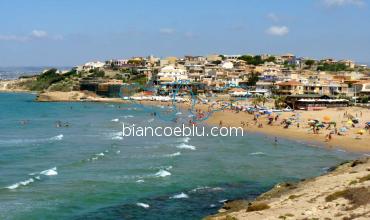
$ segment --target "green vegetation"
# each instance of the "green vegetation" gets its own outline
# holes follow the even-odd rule
[[[89,76],[94,77],[99,77],[101,78],[105,76],[105,74],[104,70],[96,69],[92,69],[94,70],[90,70],[89,73],[93,73]]]
[[[359,102],[362,103],[368,103],[370,101],[370,97],[368,96],[363,96],[362,98],[361,96]]]
[[[258,56],[256,56],[244,55],[239,58],[239,59],[247,62],[248,64],[257,66],[258,65],[262,64],[266,61],[262,60],[261,56],[256,55]]]
[[[287,213],[287,214],[280,216],[279,215],[279,219],[287,219],[289,217],[293,217],[294,215],[290,213]]]
[[[276,58],[273,56],[268,57],[266,60],[265,58],[265,62],[274,62],[275,63],[276,62]]]
[[[211,62],[213,63],[212,64],[218,65],[222,63],[222,61],[220,60],[216,60]]]
[[[283,64],[285,68],[294,69],[296,68],[296,65],[294,64],[289,64],[289,61],[284,61],[284,64]]]
[[[60,81],[64,79],[64,76],[57,74],[57,69],[51,69],[49,70],[48,70],[42,74],[38,76],[37,75],[36,81],[33,81],[31,82],[27,85],[30,90],[37,91],[41,91],[46,89],[52,84]]]
[[[370,179],[370,173],[369,175],[362,177],[359,179],[359,183],[366,182],[364,181],[369,181]]]
[[[352,180],[349,184],[349,185],[353,185],[359,182],[355,180]]]
[[[51,88],[51,91],[71,91],[73,88],[73,77],[78,77],[76,70],[72,70],[63,74],[59,74],[57,73],[57,69],[50,69],[39,75],[37,76],[35,80],[31,79],[26,81],[19,85],[21,86],[32,91],[42,91]]]
[[[227,215],[225,216],[225,220],[237,220],[237,218]]]
[[[321,63],[317,68],[318,71],[330,71],[334,72],[339,71],[343,71],[347,70],[347,66],[345,64],[339,63],[330,64],[326,63]]]
[[[253,99],[252,103],[255,105],[259,105],[261,102],[263,107],[267,101],[267,98],[264,96],[260,95],[258,96],[257,97]]]
[[[315,64],[315,61],[313,60],[306,60],[305,62],[305,66],[306,65],[310,67]]]
[[[258,74],[254,73],[252,73],[248,76],[247,85],[250,86],[255,86],[259,79],[259,78]]]
[[[325,200],[327,202],[331,202],[339,198],[343,198],[349,200],[350,202],[353,206],[347,209],[351,210],[355,209],[360,206],[370,203],[370,189],[369,189],[365,187],[359,187],[357,188],[351,188],[340,191],[335,192],[332,194],[326,197]]]
[[[294,195],[291,195],[287,198],[292,200],[298,198],[303,195],[298,195],[292,194]]]
[[[259,211],[267,209],[271,208],[270,207],[269,205],[265,203],[260,202],[258,203],[254,203],[249,206],[248,205],[247,212]]]
[[[145,85],[147,82],[147,77],[144,75],[136,75],[138,76],[134,76],[128,81],[131,83],[136,83],[140,85]]]
[[[280,109],[285,108],[286,106],[286,102],[285,104],[286,97],[284,96],[278,96],[280,97],[276,97],[274,101],[275,108]]]

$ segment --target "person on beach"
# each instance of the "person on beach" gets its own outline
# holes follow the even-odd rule
[[[222,127],[223,125],[222,120],[220,120],[219,125],[219,127]]]

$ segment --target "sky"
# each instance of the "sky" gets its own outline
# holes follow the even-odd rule
[[[220,0],[142,0],[138,1],[130,0],[0,0],[0,66],[74,66],[90,61],[153,55],[160,57],[173,56],[219,54],[273,54],[292,53],[298,56],[316,58],[333,57],[337,59],[352,59],[358,62],[370,63],[370,0]]]

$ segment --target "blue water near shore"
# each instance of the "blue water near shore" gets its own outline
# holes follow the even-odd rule
[[[33,101],[36,96],[29,94],[0,94],[0,219],[197,219],[216,212],[222,205],[223,200],[241,198],[250,199],[267,190],[275,184],[284,181],[294,181],[322,174],[330,167],[348,159],[353,159],[359,155],[336,150],[331,150],[282,139],[275,146],[273,138],[262,135],[250,134],[243,137],[192,137],[188,138],[176,137],[121,137],[122,122],[139,126],[174,126],[169,122],[158,120],[140,108],[125,104],[85,103],[39,103]],[[68,127],[55,127],[58,120],[64,125],[68,123]]]

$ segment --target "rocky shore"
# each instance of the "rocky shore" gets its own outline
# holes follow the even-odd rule
[[[327,220],[334,219],[370,219],[370,157],[366,157],[358,160],[344,163],[334,168],[327,174],[314,178],[302,181],[298,183],[286,183],[278,184],[269,191],[261,195],[253,201],[249,201],[239,200],[226,202],[219,213],[205,218],[207,220],[253,219],[267,219],[271,220],[276,219],[300,219],[304,220],[313,219],[323,219]]]

